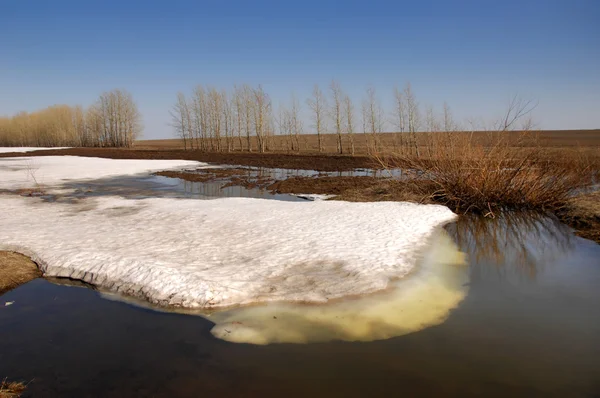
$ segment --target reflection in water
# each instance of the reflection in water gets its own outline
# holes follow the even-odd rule
[[[265,190],[257,188],[247,188],[240,186],[223,187],[224,181],[198,182],[191,182],[175,178],[157,176],[133,175],[86,181],[66,182],[52,194],[42,198],[49,201],[69,201],[91,197],[117,195],[129,199],[139,199],[159,197],[178,198],[211,199],[222,197],[241,197],[270,199],[290,201],[305,201],[292,195],[280,194],[272,194]]]
[[[475,216],[461,216],[458,221],[447,226],[446,229],[461,249],[466,252],[472,267],[472,278],[483,277],[482,273],[493,274],[499,277],[534,280],[545,267],[568,255],[574,248],[573,235],[570,228],[561,223],[554,217],[531,213],[506,212],[494,219]]]
[[[142,300],[110,292],[100,292],[108,300],[122,301],[161,312],[171,312],[202,316],[216,324],[210,332],[217,338],[232,342],[262,345],[274,343],[308,343],[334,341],[374,341],[400,336],[442,323],[468,294],[469,273],[464,254],[459,250],[446,231],[439,229],[431,238],[431,243],[413,272],[406,277],[390,282],[390,288],[385,291],[358,297],[335,300],[326,304],[312,304],[273,302],[222,310],[167,309],[156,307]]]
[[[265,305],[245,307],[214,313],[207,318],[216,323],[211,332],[214,336],[228,341],[258,344],[281,343],[306,343],[336,340],[355,341],[369,341],[386,339],[417,331],[444,321],[452,310],[463,300],[467,291],[468,271],[462,254],[445,231],[441,230],[432,238],[431,247],[413,273],[392,283],[387,291],[352,299],[342,300],[323,305],[309,305],[286,303],[272,303]]]

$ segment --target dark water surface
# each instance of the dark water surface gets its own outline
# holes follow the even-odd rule
[[[549,218],[506,216],[495,220],[464,219],[446,228],[470,259],[471,284],[468,296],[443,324],[390,340],[365,343],[336,342],[304,345],[287,344],[262,346],[229,343],[213,338],[209,331],[213,325],[210,321],[195,316],[158,312],[103,298],[95,291],[87,288],[58,285],[39,278],[0,297],[0,375],[9,379],[30,381],[26,397],[91,397],[104,396],[193,397],[214,394],[225,396],[518,396],[595,397],[600,393],[600,245],[573,236],[571,231]]]
[[[335,342],[302,345],[284,344],[261,346],[223,342],[210,335],[211,321],[195,316],[160,312],[106,299],[90,288],[61,285],[41,278],[0,296],[0,378],[30,382],[25,397],[126,397],[271,396],[384,397],[447,396],[600,397],[600,245],[574,236],[571,230],[550,218],[509,214],[494,220],[463,217],[446,229],[469,259],[470,286],[467,297],[443,324],[389,340],[363,343]],[[245,196],[300,200],[293,196],[278,197],[256,190],[222,191],[219,185],[192,183],[162,177],[134,176],[64,186],[79,191],[66,197],[113,194],[131,198],[158,196],[192,197]]]

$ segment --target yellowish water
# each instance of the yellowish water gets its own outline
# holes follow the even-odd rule
[[[467,294],[469,275],[464,255],[445,231],[440,229],[433,237],[429,249],[424,252],[422,260],[410,275],[393,282],[391,288],[380,293],[318,305],[310,305],[287,303],[271,303],[259,306],[243,307],[214,313],[207,317],[216,324],[211,332],[215,337],[232,342],[257,344],[284,343],[307,343],[337,340],[352,341],[371,341],[391,338],[418,331],[430,326],[442,323]]]

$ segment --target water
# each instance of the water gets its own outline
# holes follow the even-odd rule
[[[111,299],[88,287],[65,285],[65,281],[36,280],[0,296],[0,378],[30,382],[25,397],[106,396],[191,397],[210,394],[221,396],[326,396],[352,397],[375,396],[523,396],[587,397],[600,396],[600,245],[574,236],[571,230],[550,217],[509,213],[497,219],[464,218],[446,227],[447,235],[469,259],[464,298],[444,319],[428,327],[414,327],[411,333],[375,341],[351,342],[331,341],[331,335],[321,343],[256,345],[233,343],[215,338],[210,332],[215,324],[205,317],[159,311]],[[115,194],[130,198],[168,196],[204,199],[228,195],[303,200],[289,195],[274,196],[267,192],[236,187],[221,189],[222,183],[187,183],[181,180],[154,176],[134,176],[65,185],[68,193],[48,200],[75,200],[78,196]]]
[[[159,312],[103,298],[99,293],[87,288],[57,285],[41,278],[1,296],[0,303],[15,301],[13,305],[0,308],[0,376],[29,381],[28,396],[142,396],[165,397],[206,395],[233,396],[281,395],[292,396],[522,396],[591,397],[600,394],[600,288],[600,245],[574,236],[569,229],[549,218],[525,216],[515,216],[493,220],[464,219],[448,227],[448,232],[470,259],[470,281],[468,295],[442,324],[400,337],[371,342],[332,342],[313,344],[278,344],[263,346],[230,343],[214,338],[210,333],[212,322],[197,316]]]

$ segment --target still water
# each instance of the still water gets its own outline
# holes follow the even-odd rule
[[[0,377],[29,382],[26,397],[138,397],[194,397],[210,394],[221,396],[328,396],[351,397],[374,396],[516,396],[597,397],[600,393],[600,245],[577,237],[566,227],[549,217],[510,213],[496,219],[464,218],[446,227],[447,234],[468,258],[468,293],[443,323],[398,337],[368,342],[335,341],[305,344],[283,344],[259,345],[232,343],[217,339],[210,333],[214,323],[199,316],[162,312],[105,298],[98,292],[86,287],[64,285],[62,281],[35,280],[0,297]]]

